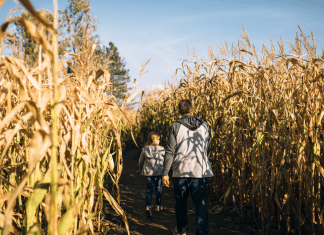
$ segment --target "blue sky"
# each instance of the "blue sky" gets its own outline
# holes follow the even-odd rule
[[[236,45],[243,32],[242,24],[245,28],[251,41],[256,47],[260,54],[262,44],[269,45],[269,37],[275,44],[282,37],[284,42],[289,41],[293,43],[299,24],[306,35],[310,35],[312,30],[318,41],[318,53],[324,46],[324,0],[314,0],[185,0],[165,0],[161,1],[151,0],[117,0],[113,1],[103,0],[91,0],[91,13],[98,18],[98,32],[102,45],[108,45],[109,41],[113,41],[118,48],[121,56],[125,58],[132,79],[137,78],[141,65],[151,58],[150,62],[147,67],[150,71],[139,79],[137,86],[143,88],[150,84],[159,84],[172,79],[172,73],[181,66],[182,59],[188,59],[187,50],[187,45],[191,52],[195,48],[196,55],[205,59],[209,46],[214,47],[221,46],[222,42],[226,41],[228,45]],[[18,4],[12,0],[7,0],[0,10],[0,22],[3,23],[10,10]],[[52,11],[52,0],[33,0],[32,2],[36,9],[44,8]],[[58,0],[59,9],[63,10],[67,4],[67,0]],[[289,52],[288,44],[286,44],[286,52]]]

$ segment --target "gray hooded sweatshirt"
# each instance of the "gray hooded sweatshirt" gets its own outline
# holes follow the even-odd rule
[[[147,176],[161,176],[162,174],[163,165],[165,152],[164,148],[160,146],[147,146],[142,149],[142,150],[139,161],[139,165],[140,169],[142,175]]]
[[[211,134],[208,124],[195,116],[184,116],[171,125],[169,132],[169,138],[167,146],[162,175],[167,176],[172,164],[173,166],[173,177],[178,177],[182,178],[186,177],[191,178],[205,178],[212,177],[213,173],[211,165],[208,159],[210,152]]]

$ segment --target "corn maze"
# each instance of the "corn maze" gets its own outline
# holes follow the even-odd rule
[[[19,23],[37,43],[37,48],[39,55],[38,62],[33,68],[24,61],[23,49],[19,43],[11,45],[12,54],[8,56],[1,55],[4,48],[0,48],[0,216],[0,233],[4,235],[11,234],[83,234],[89,232],[100,231],[104,197],[115,211],[122,216],[128,234],[130,234],[126,215],[119,205],[120,196],[118,183],[123,169],[121,126],[129,124],[125,115],[125,107],[141,90],[125,98],[124,103],[120,106],[113,95],[107,96],[107,92],[112,93],[109,70],[103,70],[110,62],[108,57],[104,64],[99,64],[94,52],[96,46],[85,29],[83,36],[83,49],[77,54],[67,54],[58,59],[57,14],[57,7],[54,0],[54,22],[50,23],[26,0],[21,1],[24,7],[43,27],[38,27],[32,22],[21,17],[8,16],[7,21],[1,24],[0,39],[4,41],[12,36],[9,32],[8,26],[15,22]],[[103,187],[107,175],[109,184],[117,190],[117,200]],[[73,72],[67,73],[67,64]],[[45,28],[50,34],[44,34]],[[4,1],[0,1],[1,6]]]
[[[141,103],[135,123],[131,124],[126,115],[126,107],[142,90],[137,91],[124,98],[124,102],[119,105],[113,92],[109,71],[104,69],[111,62],[108,57],[104,64],[100,64],[94,52],[96,46],[86,29],[83,35],[83,49],[76,54],[68,53],[58,58],[57,8],[54,0],[54,23],[47,21],[40,12],[36,11],[28,0],[19,0],[25,8],[43,27],[38,27],[32,22],[21,17],[9,17],[0,27],[0,233],[4,235],[11,234],[80,234],[99,231],[102,226],[102,211],[104,198],[109,202],[114,211],[122,217],[128,234],[130,234],[126,215],[120,205],[119,181],[123,167],[122,143],[133,141],[143,144],[148,133],[154,131],[161,134],[162,145],[167,143],[169,126],[178,118],[177,105],[181,99],[191,99],[195,107],[195,114],[207,122],[212,130],[212,153],[210,157],[215,177],[208,182],[209,192],[213,194],[221,193],[223,204],[230,203],[241,217],[249,217],[257,223],[265,234],[276,228],[280,234],[324,234],[323,168],[324,126],[323,115],[324,75],[324,57],[317,52],[316,41],[312,34],[311,40],[300,30],[294,43],[289,43],[290,52],[286,53],[283,41],[278,42],[278,49],[271,41],[271,49],[264,47],[260,56],[245,31],[237,47],[228,48],[226,42],[217,51],[209,47],[208,58],[204,60],[194,55],[192,61],[185,60],[176,72],[181,78],[176,84],[170,84],[163,90],[155,90],[146,95]],[[9,32],[9,25],[19,23],[37,43],[38,60],[33,67],[27,63],[20,44],[5,45],[12,51],[12,55],[4,56],[1,42],[13,37]],[[118,192],[115,198],[103,185],[107,183]],[[141,69],[140,76],[145,73],[145,65]],[[66,65],[73,71],[68,74]],[[5,2],[0,0],[0,7]]]
[[[278,51],[272,41],[270,50],[263,46],[261,55],[257,54],[245,31],[237,47],[228,48],[225,42],[219,49],[219,53],[210,47],[207,61],[194,56],[192,61],[185,60],[176,73],[181,79],[175,84],[166,85],[166,89],[151,91],[141,104],[136,123],[133,127],[135,138],[140,144],[144,142],[149,131],[156,131],[162,135],[161,141],[166,144],[170,124],[178,119],[177,104],[182,99],[191,99],[195,106],[195,114],[207,122],[212,130],[212,153],[210,157],[215,176],[209,183],[209,192],[224,194],[221,200],[232,204],[237,213],[242,217],[247,216],[257,222],[265,235],[274,228],[282,234],[323,234],[323,186],[324,168],[323,152],[324,124],[323,118],[324,74],[324,57],[317,54],[315,37],[310,42],[301,29],[294,43],[289,43],[290,54],[286,53],[283,41],[278,42]]]

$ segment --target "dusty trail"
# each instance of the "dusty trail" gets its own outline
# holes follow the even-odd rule
[[[155,193],[154,191],[152,204],[153,208],[153,218],[151,219],[147,218],[145,212],[145,204],[146,182],[145,177],[140,175],[138,167],[138,160],[140,153],[140,148],[135,150],[126,150],[124,153],[124,169],[120,180],[121,198],[121,207],[126,211],[131,232],[131,234],[138,235],[145,235],[150,234],[155,235],[168,235],[173,234],[172,230],[176,227],[176,220],[174,207],[175,201],[172,183],[170,187],[171,188],[163,187],[162,203],[163,211],[159,212],[155,211]],[[230,217],[218,214],[215,215],[209,214],[209,234],[226,235],[244,235],[249,234],[240,232],[237,225],[235,225]],[[195,213],[193,202],[192,203],[191,197],[188,201],[188,208],[189,228],[188,235],[194,235],[196,230]]]

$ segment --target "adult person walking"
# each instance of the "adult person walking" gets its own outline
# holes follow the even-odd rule
[[[213,173],[208,158],[210,151],[211,134],[207,123],[193,115],[193,106],[190,100],[181,100],[178,105],[178,110],[181,118],[172,124],[169,131],[169,138],[166,150],[162,175],[162,182],[164,186],[169,187],[169,179],[168,172],[173,164],[173,177],[175,197],[176,199],[175,208],[177,223],[177,229],[180,234],[185,235],[188,228],[187,201],[190,192],[196,211],[196,224],[197,228],[196,235],[203,235],[208,234],[208,221],[207,198],[207,187],[206,189],[207,178],[212,177]]]

